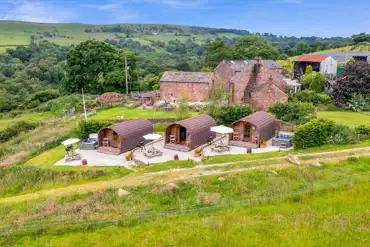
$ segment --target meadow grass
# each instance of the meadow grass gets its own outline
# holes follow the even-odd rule
[[[10,116],[6,116],[6,115],[2,118],[0,118],[0,131],[12,125],[16,122],[20,121],[24,121],[34,123],[38,123],[44,120],[48,119],[52,117],[52,114],[49,112],[41,112],[43,113],[37,112],[25,112],[20,114],[15,116],[16,117]]]
[[[158,111],[151,109],[128,108],[125,107],[114,107],[116,108],[112,108],[105,110],[98,111],[94,116],[88,117],[93,120],[100,120],[117,119],[117,117],[124,115],[125,119],[144,118],[176,118],[176,116],[175,112],[164,112]],[[192,113],[193,117],[199,113]]]
[[[90,227],[65,225],[53,225],[38,237],[12,235],[7,241],[17,246],[37,246],[41,243],[47,243],[51,246],[125,246],[235,246],[265,245],[269,243],[305,246],[319,245],[330,246],[338,246],[338,238],[347,243],[351,240],[366,245],[370,239],[365,229],[370,217],[367,207],[370,199],[367,195],[369,187],[368,176],[370,158],[352,159],[334,163],[326,163],[321,167],[292,167],[281,169],[275,169],[276,173],[265,171],[254,171],[197,178],[177,183],[177,188],[170,192],[159,185],[152,185],[124,188],[131,193],[124,197],[118,197],[116,191],[111,189],[93,194],[83,194],[38,201],[17,203],[12,205],[13,210],[5,205],[0,206],[1,222],[26,221],[32,222],[36,219],[39,227],[39,217],[48,220],[64,220],[70,222],[76,222],[82,219],[99,220],[117,220],[142,214],[139,221],[122,222],[125,227],[112,226],[108,227],[94,226]],[[150,217],[150,215],[163,214],[175,209],[179,215],[160,219]],[[269,201],[254,200],[251,210],[249,198],[264,198],[278,194],[280,199]],[[348,174],[354,174],[352,189],[348,191]],[[314,179],[315,196],[310,196],[312,179]],[[357,175],[365,174],[366,180],[356,181]],[[198,207],[210,209],[205,211],[197,211]],[[185,210],[191,211],[188,215],[181,215]],[[318,191],[319,186],[326,191]],[[111,239],[107,243],[101,239]],[[216,208],[223,203],[222,208]],[[100,243],[96,242],[99,237]]]
[[[347,125],[353,127],[360,125],[370,125],[370,114],[368,113],[363,112],[361,113],[357,112],[343,111],[321,111],[317,112],[317,117],[321,118],[334,121],[338,124],[342,124]]]

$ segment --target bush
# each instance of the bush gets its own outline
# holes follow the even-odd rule
[[[307,148],[320,146],[326,144],[338,145],[339,144],[352,144],[358,142],[358,139],[354,132],[347,126],[334,124],[334,122],[329,120],[319,119],[314,119],[300,126],[299,126],[294,135],[293,140],[293,144],[295,148],[299,149],[303,149]]]
[[[355,112],[359,112],[364,111],[367,105],[369,100],[368,97],[363,95],[364,94],[358,93],[353,93],[350,99],[349,99],[347,103],[348,107],[352,109]]]
[[[63,112],[63,110],[70,110],[75,107],[76,112],[83,112],[83,106],[82,95],[76,94],[71,94],[73,95],[68,95],[51,100],[40,105],[37,108],[38,111],[44,111],[42,112],[50,111],[56,115],[61,115]],[[85,95],[86,108],[90,108],[99,106],[99,104],[96,98],[96,96],[92,95]]]
[[[16,136],[20,133],[24,131],[28,131],[36,128],[37,124],[25,122],[26,121],[20,121],[9,127],[1,131],[0,132],[0,143],[2,143],[6,142],[11,139],[11,138]]]
[[[32,95],[31,96],[24,104],[24,108],[25,107],[29,109],[37,107],[40,104],[57,98],[61,95],[60,94],[58,90],[43,90],[45,91],[40,91]]]
[[[75,130],[75,136],[76,134],[79,138],[83,139],[87,138],[89,134],[94,133],[98,133],[100,129],[112,125],[112,122],[106,121],[87,120],[89,121],[81,120],[80,120],[77,122],[77,126]]]
[[[317,93],[313,91],[307,90],[306,90],[305,90],[295,93],[291,99],[291,100],[295,102],[306,102],[311,103],[315,105],[320,104],[327,105],[332,103],[330,96],[324,93]]]
[[[358,139],[356,135],[353,130],[348,127],[349,126],[344,125],[336,124],[338,125],[334,125],[333,129],[332,129],[330,137],[328,139],[328,144],[336,145],[345,144],[353,144],[358,142]]]
[[[326,144],[331,133],[334,127],[334,122],[332,121],[321,119],[314,119],[298,127],[294,134],[293,140],[293,144],[295,148],[300,149],[319,146]]]
[[[215,111],[213,115],[210,115],[216,120],[217,124],[227,125],[225,126],[227,126],[243,117],[247,116],[253,113],[253,108],[249,105],[231,105],[229,106],[225,106],[220,108],[219,111]]]
[[[360,125],[361,126],[357,126],[355,129],[355,133],[357,134],[364,135],[370,135],[370,126]]]
[[[316,117],[316,112],[315,108],[312,103],[300,102],[288,102],[284,103],[278,102],[277,103],[271,106],[270,107],[268,111],[275,115],[277,118],[283,121],[295,124],[303,124]]]

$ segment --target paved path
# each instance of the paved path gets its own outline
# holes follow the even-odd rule
[[[179,171],[167,171],[166,176],[162,173],[156,173],[146,174],[134,173],[119,179],[104,181],[90,182],[85,184],[75,185],[54,189],[44,190],[37,192],[0,199],[0,203],[13,203],[47,197],[59,196],[63,196],[71,194],[91,192],[113,188],[136,186],[154,183],[165,184],[174,181],[184,180],[199,177],[213,175],[248,171],[248,170],[281,168],[293,165],[285,161],[278,164],[270,164],[255,166],[244,167],[228,170],[224,170],[222,168],[232,164],[251,163],[262,159],[257,159],[246,162],[239,161],[217,164],[213,164],[183,169]],[[314,159],[304,162],[306,163],[344,160],[350,157],[369,156],[370,147],[365,148],[359,148],[336,151],[299,154],[298,156],[316,156],[320,155],[324,156],[332,154],[334,156]],[[287,157],[274,157],[262,160],[272,160],[283,159]],[[219,169],[209,170],[212,167],[219,167]],[[343,156],[335,157],[334,155],[342,154]],[[343,155],[347,153],[353,153],[350,155]]]

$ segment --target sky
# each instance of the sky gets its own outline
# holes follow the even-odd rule
[[[347,37],[362,32],[370,32],[370,0],[364,0],[114,0],[4,0],[0,0],[0,20],[13,20],[54,23],[63,22],[74,22],[92,24],[136,23],[143,24],[176,24],[198,26],[231,28],[247,30],[251,32],[272,33],[277,35],[296,36],[319,36],[324,37],[343,36]]]

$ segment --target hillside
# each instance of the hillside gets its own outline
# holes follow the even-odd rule
[[[156,41],[167,43],[171,41],[176,41],[184,42],[189,39],[198,44],[204,44],[210,40],[219,39],[223,39],[229,43],[235,41],[235,38],[252,34],[249,31],[243,30],[219,28],[199,27],[175,25],[163,24],[125,24],[95,25],[75,23],[37,23],[14,21],[0,21],[0,52],[4,51],[8,48],[18,45],[28,45],[31,35],[36,41],[43,40],[48,40],[60,45],[74,45],[86,40],[91,39],[103,40],[110,39],[118,39],[121,37],[130,38],[134,41],[138,41],[143,45],[155,46]],[[293,46],[301,41],[309,44],[317,41],[332,44],[349,42],[350,39],[341,37],[328,38],[312,37],[289,37],[276,35],[268,33],[254,33],[254,35],[265,37],[276,46]]]

